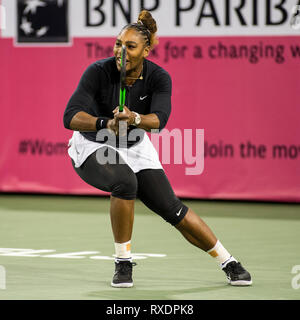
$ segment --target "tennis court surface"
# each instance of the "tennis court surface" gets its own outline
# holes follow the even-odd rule
[[[118,289],[110,287],[114,266],[113,254],[114,248],[109,215],[109,199],[101,197],[26,195],[1,195],[0,201],[0,300],[28,299],[33,300],[41,299],[78,300],[90,299],[111,300],[159,300],[264,299],[283,299],[298,300],[300,296],[300,253],[299,245],[300,225],[300,204],[293,204],[209,201],[182,201],[197,212],[211,228],[227,249],[246,267],[253,277],[253,287],[232,287],[228,285],[224,274],[214,260],[207,254],[189,244],[176,230],[137,201],[135,209],[135,219],[132,243],[132,250],[137,264],[134,268],[134,288]]]

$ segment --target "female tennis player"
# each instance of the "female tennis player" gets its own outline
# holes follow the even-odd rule
[[[97,61],[89,66],[80,79],[79,85],[70,99],[64,113],[64,127],[74,131],[69,143],[68,151],[75,171],[85,182],[94,187],[111,193],[110,202],[110,213],[115,249],[115,272],[111,283],[112,287],[133,287],[132,270],[131,241],[134,217],[134,202],[137,197],[149,208],[175,227],[190,243],[206,252],[216,260],[226,275],[230,285],[252,285],[251,276],[233,256],[228,252],[206,224],[193,210],[182,203],[175,195],[162,167],[155,149],[145,132],[154,129],[163,130],[168,120],[171,109],[171,78],[163,68],[146,59],[150,52],[157,43],[156,33],[157,29],[156,22],[148,11],[142,10],[136,22],[125,26],[118,35],[114,47],[114,57]],[[122,45],[127,47],[126,64],[126,86],[127,91],[126,104],[122,112],[118,110],[119,101],[121,58]],[[125,133],[127,139],[125,145],[119,142],[124,135],[119,132],[119,123],[125,123],[127,129]]]

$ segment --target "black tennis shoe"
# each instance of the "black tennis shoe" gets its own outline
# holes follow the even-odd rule
[[[243,268],[240,262],[233,261],[231,262],[230,262],[222,269],[226,274],[229,284],[233,285],[234,286],[248,286],[252,284],[251,276],[249,272]]]
[[[126,288],[133,287],[132,272],[132,267],[136,265],[136,263],[135,262],[125,261],[118,261],[120,262],[115,262],[115,271],[111,284],[112,287],[122,288]]]

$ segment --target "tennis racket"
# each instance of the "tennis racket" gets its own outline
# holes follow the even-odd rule
[[[126,46],[124,45],[122,46],[121,57],[121,61],[120,66],[121,64],[120,79],[120,84],[119,103],[119,112],[122,112],[124,108],[126,96],[126,87],[125,89],[126,81],[125,83],[126,77]]]

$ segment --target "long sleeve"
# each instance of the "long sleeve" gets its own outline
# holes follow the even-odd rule
[[[166,125],[170,115],[171,111],[171,105],[172,83],[171,78],[168,73],[164,71],[165,72],[157,72],[154,78],[154,85],[151,104],[150,113],[153,113],[157,115],[160,121],[160,125],[159,130],[162,130]]]
[[[100,86],[100,78],[99,71],[96,65],[92,63],[86,70],[83,74],[75,91],[71,97],[66,107],[63,117],[63,121],[65,128],[70,129],[70,123],[75,114],[80,111],[84,111],[90,114],[94,114],[91,107],[94,102],[95,97],[98,90]]]

